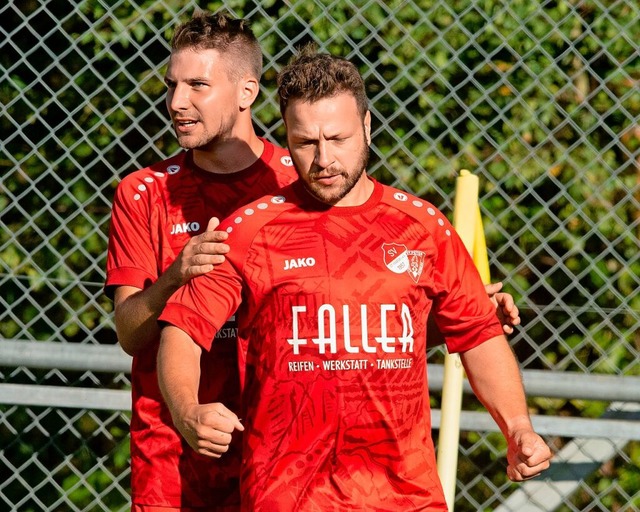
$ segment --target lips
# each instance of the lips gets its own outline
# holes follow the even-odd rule
[[[341,180],[342,174],[334,174],[330,175],[317,176],[312,179],[315,183],[325,187],[330,187],[337,184]]]
[[[186,132],[190,131],[197,125],[198,121],[191,119],[180,119],[176,118],[174,121],[175,129],[180,132]]]
[[[329,178],[332,177],[339,175],[341,173],[327,172],[318,172],[311,175],[315,179]]]
[[[317,181],[322,181],[331,180],[343,176],[343,173],[336,169],[326,168],[323,170],[311,173],[310,178]]]

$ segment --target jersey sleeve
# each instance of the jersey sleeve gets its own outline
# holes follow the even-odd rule
[[[158,278],[156,256],[153,246],[154,237],[150,231],[150,220],[152,207],[147,195],[140,196],[137,189],[142,183],[142,179],[135,173],[123,179],[116,190],[112,208],[108,247],[106,274],[105,292],[112,299],[115,287],[125,285],[144,289],[154,282]]]
[[[197,277],[191,280],[172,295],[159,318],[160,322],[173,325],[184,331],[199,345],[206,350],[210,350],[215,335],[225,322],[236,310],[245,297],[242,293],[252,286],[247,281],[245,274],[245,267],[255,239],[263,227],[289,206],[283,205],[284,197],[278,194],[285,191],[286,196],[291,190],[287,186],[275,195],[266,196],[237,210],[220,224],[217,230],[229,232],[228,244],[231,250],[226,254],[225,261],[211,272]]]
[[[185,332],[200,346],[206,350],[210,350],[216,334],[223,326],[227,320],[236,310],[241,301],[242,291],[242,278],[228,257],[222,264],[216,267],[213,271],[194,278],[178,290],[171,296],[159,318],[159,322],[174,325]]]
[[[193,278],[171,296],[159,318],[159,322],[173,325],[184,331],[204,350],[210,350],[216,334],[223,326],[229,317],[235,312],[242,300],[243,280],[242,269],[250,241],[247,237],[238,236],[234,233],[227,241],[231,249],[227,254],[223,263],[215,267],[213,271]],[[233,225],[232,216],[222,221],[218,229],[222,231],[232,231],[229,227]]]
[[[502,328],[496,314],[494,305],[489,299],[476,266],[459,236],[453,227],[445,220],[447,230],[437,230],[438,235],[437,242],[438,248],[434,272],[437,291],[433,309],[434,319],[445,340],[449,352],[459,352],[468,350],[496,336],[503,334]],[[448,231],[451,236],[441,236]]]

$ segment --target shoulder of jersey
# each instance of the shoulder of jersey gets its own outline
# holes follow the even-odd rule
[[[291,186],[287,186],[271,194],[266,195],[259,199],[240,208],[223,221],[220,228],[230,234],[229,240],[238,235],[252,237],[260,228],[285,212],[297,206],[297,198]]]
[[[449,221],[443,213],[439,209],[429,202],[390,186],[383,185],[384,190],[383,195],[383,201],[387,204],[399,210],[420,222],[428,228],[441,228],[445,230],[445,234],[449,236],[453,228]]]
[[[287,173],[291,173],[295,176],[295,171],[291,157],[287,148],[283,148],[268,141],[265,141],[266,144],[270,144],[273,148],[272,156],[269,163],[270,167]]]
[[[159,185],[164,188],[167,177],[177,174],[183,169],[185,165],[184,152],[160,162],[155,163],[148,167],[137,170],[129,174],[122,179],[119,185],[120,191],[131,191],[135,194],[142,195],[148,192]]]

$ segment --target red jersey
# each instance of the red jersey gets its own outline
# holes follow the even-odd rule
[[[190,237],[205,231],[209,218],[216,216],[222,219],[245,203],[292,182],[297,177],[287,151],[264,140],[264,150],[260,159],[247,169],[231,174],[214,174],[200,169],[193,164],[191,152],[186,152],[126,176],[118,186],[113,205],[107,264],[106,292],[112,296],[114,287],[126,285],[144,289],[151,285],[171,265]],[[132,367],[131,472],[132,502],[139,504],[172,507],[205,507],[209,511],[239,510],[238,484],[241,443],[235,443],[223,460],[213,460],[199,455],[186,444],[174,427],[169,411],[161,396],[157,381],[156,360],[158,343],[134,358]],[[203,403],[220,401],[237,411],[239,406],[239,384],[236,341],[236,324],[232,320],[216,331],[216,347],[209,353],[203,354],[200,396]]]
[[[503,332],[470,255],[446,218],[432,204],[376,182],[373,194],[365,204],[355,207],[329,207],[314,200],[298,182],[238,210],[221,225],[230,233],[227,261],[213,272],[190,281],[170,298],[159,320],[178,326],[205,349],[215,349],[214,336],[237,307],[239,345],[246,370],[243,374],[243,461],[241,481],[242,510],[251,511],[318,511],[369,510],[382,511],[447,510],[436,468],[426,374],[426,324],[431,310],[451,352],[465,351]]]

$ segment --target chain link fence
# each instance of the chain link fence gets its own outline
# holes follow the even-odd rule
[[[172,27],[199,7],[249,18],[265,52],[263,90],[254,108],[257,130],[281,145],[285,139],[274,90],[277,71],[300,45],[314,41],[324,50],[347,57],[357,63],[367,83],[373,119],[372,176],[426,198],[450,213],[455,176],[464,167],[481,176],[481,203],[493,280],[501,280],[517,300],[524,323],[510,339],[524,371],[546,371],[552,387],[560,372],[587,378],[560,395],[549,393],[530,397],[531,412],[538,418],[605,421],[578,428],[542,429],[558,457],[556,474],[529,487],[509,484],[503,471],[506,448],[501,435],[477,422],[462,428],[456,506],[459,511],[495,510],[628,511],[640,509],[640,442],[606,418],[638,420],[638,410],[628,403],[616,404],[614,396],[586,400],[580,384],[608,376],[622,383],[640,373],[640,8],[636,0],[476,1],[411,0],[382,2],[377,0],[257,2],[202,2],[167,0],[88,0],[84,1],[10,0],[0,5],[0,166],[0,341],[107,345],[116,343],[111,317],[112,305],[102,294],[110,203],[119,178],[178,150],[165,113],[163,77]],[[124,510],[128,508],[128,411],[23,404],[23,398],[0,406],[0,509],[22,511],[69,511]],[[0,382],[28,391],[32,385],[127,390],[128,372],[77,368],[10,365],[0,359]],[[476,400],[466,395],[464,410],[479,410]],[[437,349],[430,357],[437,364],[443,355]],[[438,409],[439,393],[431,400]]]

